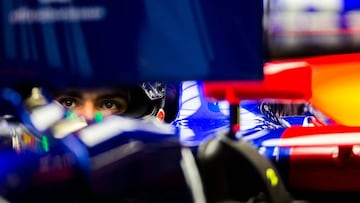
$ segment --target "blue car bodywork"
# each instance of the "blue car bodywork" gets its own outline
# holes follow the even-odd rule
[[[121,201],[138,201],[159,202],[174,201],[185,202],[203,200],[210,198],[193,193],[203,187],[194,186],[192,173],[198,172],[197,179],[201,182],[201,177],[197,167],[199,148],[210,139],[219,138],[229,130],[229,117],[226,103],[210,102],[203,97],[200,83],[192,81],[182,83],[179,100],[179,113],[172,123],[161,123],[151,120],[140,120],[117,116],[106,117],[100,122],[94,123],[59,138],[55,137],[51,128],[40,130],[35,126],[33,117],[23,109],[17,112],[29,114],[19,118],[19,122],[3,120],[8,124],[5,129],[22,128],[15,133],[1,136],[11,140],[3,145],[0,155],[1,161],[1,174],[0,181],[1,195],[12,202],[31,201],[48,201],[52,196],[62,194],[59,198],[53,201],[82,201],[87,202],[91,200],[111,201],[115,199]],[[253,126],[248,126],[248,130],[262,128],[266,125],[273,126],[274,124],[265,118],[244,108],[243,112],[253,115],[245,125],[249,125],[253,120]],[[240,198],[249,199],[254,192],[244,190],[244,193],[239,193]],[[247,108],[259,109],[256,104],[248,104]],[[68,119],[65,112],[59,120]],[[290,196],[284,195],[285,199]]]

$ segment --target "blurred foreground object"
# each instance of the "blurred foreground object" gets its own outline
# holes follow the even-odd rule
[[[0,6],[2,13],[0,36],[1,43],[0,52],[0,65],[1,85],[30,82],[43,83],[55,87],[112,85],[119,84],[132,84],[144,81],[220,80],[230,79],[235,80],[262,80],[263,52],[262,1],[228,1],[222,2],[215,0],[185,1],[179,0],[168,2],[146,1],[142,0],[124,1],[98,1],[94,0],[84,1],[75,0],[71,1],[16,1],[1,1]]]

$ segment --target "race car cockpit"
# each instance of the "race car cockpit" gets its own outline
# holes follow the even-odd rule
[[[205,202],[257,202],[288,203],[296,201],[288,191],[276,167],[255,148],[239,135],[239,101],[244,97],[258,97],[262,95],[276,95],[280,97],[292,92],[294,87],[272,90],[266,81],[278,79],[270,74],[264,74],[264,64],[267,59],[263,41],[263,1],[187,1],[179,0],[168,2],[133,0],[129,1],[101,1],[55,0],[23,1],[3,1],[0,5],[2,16],[0,37],[2,41],[0,49],[0,197],[9,202]],[[307,97],[309,88],[308,80],[303,80],[300,85],[306,87],[289,96],[293,98]],[[106,98],[89,91],[97,88],[107,92],[113,87],[118,88],[116,94],[109,92]],[[82,114],[81,108],[89,105],[88,100],[94,101],[90,119]],[[309,66],[302,64],[300,69],[289,70],[309,76]],[[230,105],[225,114],[220,105],[222,101]],[[84,90],[84,94],[77,93],[75,89]],[[196,120],[199,113],[203,121]]]

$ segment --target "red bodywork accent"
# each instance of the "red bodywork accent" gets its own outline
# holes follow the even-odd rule
[[[293,189],[321,191],[345,191],[349,192],[360,191],[360,127],[330,126],[325,126],[321,127],[294,127],[286,129],[282,137],[283,143],[279,146],[291,147],[289,163],[289,186]],[[292,139],[305,139],[297,144],[293,142],[285,142]]]
[[[324,191],[333,191],[360,192],[360,131],[358,114],[360,116],[360,97],[357,92],[360,88],[360,68],[360,53],[332,55],[327,56],[285,60],[264,64],[264,81],[204,81],[204,93],[205,97],[218,100],[226,100],[231,104],[237,104],[243,99],[261,99],[268,98],[282,100],[307,100],[322,113],[335,121],[334,125],[324,127],[322,123],[315,122],[317,127],[291,127],[286,129],[281,139],[266,141],[269,146],[290,147],[289,170],[289,186],[293,189]]]
[[[34,184],[38,184],[51,183],[55,184],[61,182],[66,182],[70,180],[74,175],[74,169],[69,167],[61,167],[57,168],[52,168],[47,171],[38,171],[33,174],[33,180]]]
[[[306,61],[312,68],[312,96],[309,102],[324,115],[333,121],[338,124],[349,126],[360,126],[360,121],[359,117],[360,113],[360,94],[358,94],[360,87],[360,53],[353,53],[349,54],[339,54],[296,59],[282,60],[277,62],[282,62],[286,63],[300,61]]]
[[[305,62],[293,62],[288,63],[267,63],[264,67],[264,80],[260,81],[208,81],[204,82],[204,93],[205,97],[218,100],[226,100],[232,104],[237,104],[244,99],[254,99],[267,98],[288,100],[308,100],[312,96],[311,87],[311,67]]]

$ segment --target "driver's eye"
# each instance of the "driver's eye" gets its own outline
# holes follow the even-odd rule
[[[117,108],[117,105],[111,101],[104,101],[101,107],[105,109],[110,109],[108,110],[115,109]]]
[[[117,114],[125,112],[128,106],[128,104],[126,100],[122,98],[114,98],[112,99],[105,99],[98,102],[97,108],[101,111],[109,111],[112,113]]]
[[[76,99],[70,98],[63,98],[58,100],[60,104],[64,106],[66,108],[70,108],[68,109],[75,108],[77,104],[75,100]]]

